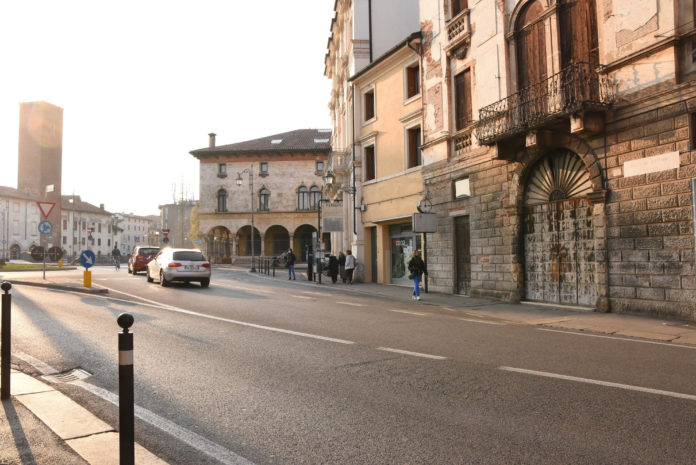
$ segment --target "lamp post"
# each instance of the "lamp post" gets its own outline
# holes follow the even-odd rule
[[[253,178],[253,164],[251,164],[250,168],[247,168],[242,171],[238,173],[236,180],[237,186],[241,186],[243,181],[242,174],[247,173],[249,174],[250,188],[250,196],[251,204],[250,202],[251,222],[251,267],[250,272],[254,273],[257,271],[255,267],[255,251],[254,244],[255,240],[254,215],[254,201]]]

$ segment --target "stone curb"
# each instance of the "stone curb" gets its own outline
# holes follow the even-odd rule
[[[108,289],[100,288],[87,288],[75,285],[64,285],[53,283],[45,283],[34,281],[26,281],[10,280],[9,282],[13,285],[22,285],[47,288],[68,291],[79,292],[89,294],[108,294]]]

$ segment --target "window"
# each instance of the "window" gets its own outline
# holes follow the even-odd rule
[[[451,4],[452,6],[452,13],[451,15],[453,19],[456,16],[461,12],[467,9],[468,8],[467,1],[468,0],[452,0]]]
[[[107,227],[107,231],[110,235],[111,231],[111,224],[108,224]]]
[[[226,168],[226,164],[224,163],[219,163],[218,166],[218,177],[226,177],[227,175]]]
[[[81,243],[83,246],[86,245],[86,239],[87,238],[83,237],[82,236]]]
[[[267,189],[263,188],[260,192],[259,199],[259,210],[262,211],[269,211],[269,201],[270,193]]]
[[[217,193],[217,212],[227,212],[227,193],[224,189],[220,189]]]
[[[67,238],[68,237],[64,236],[63,235],[62,240],[63,245],[67,245]]]
[[[456,75],[455,78],[455,92],[456,130],[458,131],[463,129],[469,125],[472,121],[471,87],[471,73],[469,68],[463,72]]]
[[[102,224],[100,223],[97,225],[98,229],[98,233],[101,233],[102,231]]]
[[[324,162],[322,161],[317,161],[316,164],[316,173],[323,173],[324,169]]]
[[[365,181],[373,180],[376,176],[375,157],[375,151],[374,146],[368,146],[370,147],[365,147],[364,152],[365,177]]]
[[[364,120],[369,121],[375,117],[375,103],[374,88],[365,92],[364,97]]]
[[[420,126],[407,129],[407,169],[422,165],[421,152],[421,131]]]
[[[77,221],[73,221],[73,229],[76,230],[78,229],[78,225]]]
[[[266,162],[261,162],[259,171],[261,176],[265,176],[268,175],[268,163]]]
[[[690,136],[691,142],[691,150],[696,150],[696,112],[690,114],[690,126],[691,138]]]
[[[301,210],[308,210],[309,208],[309,203],[308,192],[307,187],[303,186],[299,188],[298,193],[298,209]]]
[[[86,229],[86,222],[82,222],[82,230],[85,231]]]
[[[77,245],[77,239],[78,241],[77,237],[73,237],[73,245]]]
[[[455,198],[459,198],[470,197],[471,195],[470,184],[468,176],[467,178],[463,178],[458,180],[454,182],[454,194]]]
[[[420,79],[419,64],[417,63],[413,65],[406,68],[406,99],[416,96],[420,93]]]
[[[321,193],[319,188],[317,186],[313,186],[310,190],[310,194],[309,199],[310,209],[314,209],[312,210],[318,209],[319,203],[321,197]]]
[[[98,244],[96,245],[101,246],[101,238],[99,238],[97,239],[98,243]]]

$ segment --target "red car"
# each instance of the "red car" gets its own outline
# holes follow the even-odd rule
[[[148,264],[159,251],[159,247],[147,246],[138,246],[133,249],[128,261],[128,272],[134,274],[134,275],[141,271],[146,270]]]

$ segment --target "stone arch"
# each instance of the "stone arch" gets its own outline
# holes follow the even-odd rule
[[[509,34],[515,31],[515,27],[518,21],[521,12],[526,9],[528,5],[532,3],[537,2],[541,4],[545,11],[549,9],[556,0],[522,0],[517,3],[509,17],[506,26],[506,34]]]
[[[253,249],[254,256],[260,256],[262,251],[262,244],[261,246],[262,237],[257,227],[254,227],[254,242],[252,244],[251,227],[249,224],[238,229],[235,236],[237,247],[236,255],[243,256],[252,256],[252,245],[254,250]]]
[[[288,230],[283,225],[271,225],[264,233],[263,239],[264,241],[264,254],[268,256],[277,256],[290,249],[290,236]]]
[[[12,260],[16,260],[20,259],[21,252],[21,248],[19,244],[15,243],[10,246],[9,250],[10,254],[10,259]]]
[[[312,242],[312,235],[318,231],[315,226],[308,224],[302,224],[296,228],[293,234],[293,239],[292,248],[299,261],[305,261],[307,250],[311,247],[313,248],[314,244]]]
[[[206,249],[204,252],[213,263],[231,263],[231,257],[234,253],[234,237],[232,233],[227,227],[218,225],[209,230],[206,236]]]

